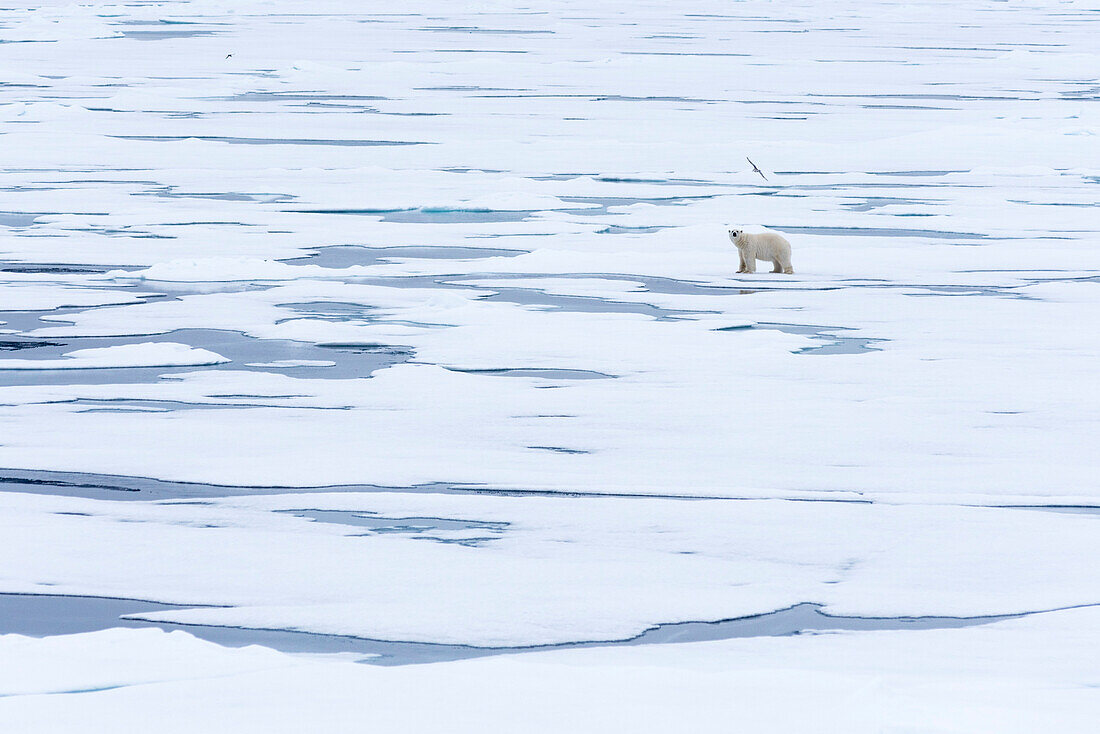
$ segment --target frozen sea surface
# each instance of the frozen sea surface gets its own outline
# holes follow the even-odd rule
[[[168,631],[180,630],[230,648],[257,644],[290,653],[328,654],[341,653],[360,657],[360,662],[382,665],[423,664],[488,656],[570,649],[631,645],[672,644],[751,637],[787,636],[817,631],[949,629],[981,625],[1019,617],[1012,615],[968,618],[950,617],[886,618],[841,617],[822,614],[817,604],[802,604],[767,614],[714,622],[690,622],[656,626],[632,638],[619,641],[566,643],[557,645],[524,647],[488,647],[388,641],[290,631],[161,623],[130,618],[137,613],[170,609],[172,606],[135,600],[72,596],[0,594],[1,634],[17,634],[38,637],[80,633],[123,627],[132,628],[154,627]]]
[[[1100,151],[1098,14],[1085,3],[697,3],[692,5],[551,2],[535,8],[422,1],[387,10],[349,1],[192,3],[28,3],[1,10],[0,185],[0,654],[22,673],[0,680],[0,718],[13,733],[137,727],[144,714],[191,702],[163,720],[163,731],[214,730],[291,731],[363,721],[410,730],[606,731],[608,720],[666,731],[737,720],[745,730],[806,731],[831,715],[849,731],[1091,731],[1100,712],[1095,679],[1100,408]],[[794,275],[739,274],[727,226],[780,230],[792,242]],[[453,716],[436,722],[407,691],[420,691]],[[355,658],[431,665],[381,669],[343,664]],[[574,719],[529,702],[566,701]]]

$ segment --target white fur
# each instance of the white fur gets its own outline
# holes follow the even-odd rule
[[[774,232],[750,233],[738,228],[731,228],[728,232],[730,239],[737,248],[740,256],[740,267],[737,273],[756,273],[756,260],[772,261],[773,265],[773,273],[793,274],[791,263],[791,245],[783,236]]]

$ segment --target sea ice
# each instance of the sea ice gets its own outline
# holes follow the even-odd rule
[[[3,636],[0,709],[5,731],[361,728],[519,730],[812,729],[831,719],[844,731],[1091,731],[1096,713],[1090,640],[1095,637],[1096,475],[1099,250],[1095,16],[1079,3],[725,3],[545,3],[536,10],[418,0],[393,13],[346,0],[191,3],[36,5],[0,9],[0,116],[5,124],[0,213],[0,369],[0,593],[102,595],[195,605],[145,615],[162,620],[491,646],[624,639],[659,624],[727,619],[811,602],[845,615],[1030,615],[970,629],[827,634],[627,649],[572,650],[385,671],[252,649],[229,650],[182,635],[130,629],[37,640]],[[726,225],[768,226],[791,240],[796,275],[739,274]],[[326,521],[343,515],[437,522],[415,531]]]
[[[226,358],[208,350],[193,348],[188,345],[170,342],[148,342],[144,343],[101,348],[80,349],[63,354],[61,359],[24,359],[12,358],[0,360],[0,370],[98,369],[103,368],[184,366],[208,365],[228,362]]]

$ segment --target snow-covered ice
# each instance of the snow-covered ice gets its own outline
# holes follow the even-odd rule
[[[1094,640],[1100,632],[1096,608],[1052,613],[970,629],[888,633],[831,634],[502,656],[462,662],[390,668],[296,658],[253,647],[229,651],[178,633],[124,629],[39,640],[11,635],[0,638],[0,652],[23,674],[0,677],[0,706],[7,730],[17,734],[47,731],[142,731],[152,727],[171,734],[218,730],[288,732],[317,727],[337,730],[367,725],[401,730],[481,732],[488,726],[535,732],[608,730],[659,731],[732,727],[763,731],[880,731],[975,732],[1091,731],[1098,713]]]
[[[153,342],[101,348],[80,349],[65,353],[61,359],[28,359],[10,358],[0,361],[0,370],[38,370],[185,366],[199,366],[228,362],[226,358],[208,350],[192,348],[184,344],[169,342]]]
[[[2,157],[0,168],[0,593],[137,599],[181,605],[132,615],[127,627],[26,639],[0,624],[0,729],[22,731],[171,731],[297,731],[308,727],[552,731],[741,729],[895,731],[1091,731],[1100,706],[1096,691],[1100,397],[1100,144],[1097,14],[1086,3],[810,2],[585,3],[557,0],[534,7],[418,0],[394,10],[346,0],[190,3],[26,3],[0,10]],[[825,614],[864,619],[965,618],[968,628],[860,631],[518,653],[524,647],[624,640],[665,625],[763,615],[812,603]],[[432,646],[505,648],[480,660],[388,667],[199,640],[180,628],[239,627]],[[778,230],[792,242],[795,275],[739,274],[727,225]]]

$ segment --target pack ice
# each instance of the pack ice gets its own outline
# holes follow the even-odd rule
[[[372,725],[404,731],[819,730],[854,732],[1092,731],[1100,711],[1096,654],[1100,598],[1097,464],[1100,258],[1097,17],[1084,3],[769,2],[460,4],[423,0],[386,9],[348,0],[193,3],[25,3],[0,10],[3,137],[0,236],[0,660],[0,717],[4,732],[349,730]],[[793,245],[796,274],[741,273],[726,230],[733,226],[779,232]]]

